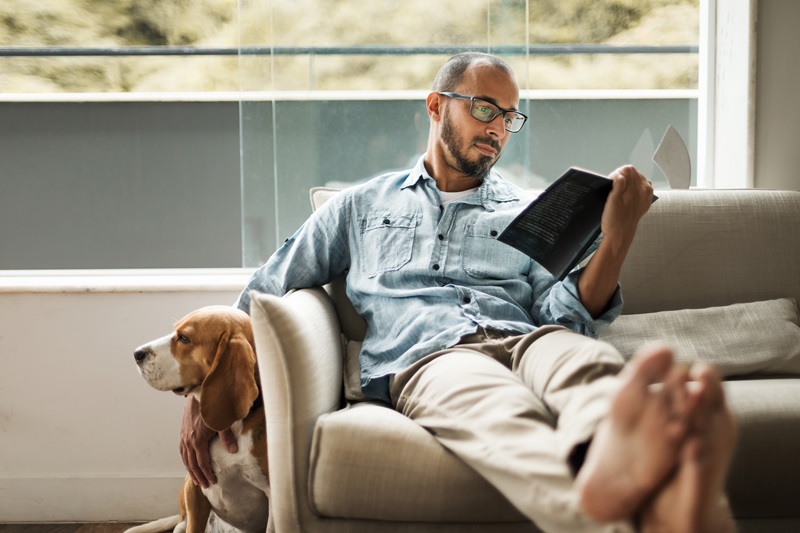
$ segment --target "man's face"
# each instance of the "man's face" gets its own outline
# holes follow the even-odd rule
[[[445,99],[440,132],[440,138],[446,149],[447,163],[456,170],[471,178],[482,181],[499,158],[510,134],[504,128],[502,114],[487,124],[470,116],[470,101],[466,100],[441,97]],[[510,75],[488,64],[478,63],[468,68],[462,81],[454,92],[483,99],[506,109],[517,109],[519,92],[516,82]]]
[[[462,141],[458,136],[450,114],[449,108],[445,108],[442,119],[441,138],[448,150],[452,158],[452,163],[462,173],[477,180],[482,181],[499,158],[502,148],[498,141],[488,136],[475,136],[468,142]],[[488,146],[496,151],[495,157],[486,153],[471,154],[469,149],[477,143]]]

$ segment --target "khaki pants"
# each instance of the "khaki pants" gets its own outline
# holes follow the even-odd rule
[[[587,442],[608,410],[611,397],[618,385],[616,375],[622,367],[623,359],[613,347],[557,326],[547,326],[527,335],[507,336],[501,333],[482,330],[466,337],[455,347],[429,355],[392,378],[391,395],[396,409],[428,430],[446,447],[486,479],[544,532],[633,531],[629,523],[597,524],[581,512],[568,459],[576,447]]]

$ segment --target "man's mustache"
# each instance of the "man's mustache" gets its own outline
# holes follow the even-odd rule
[[[478,142],[490,146],[498,152],[499,155],[501,148],[500,143],[496,140],[492,138],[488,137],[476,137],[472,139],[474,143]]]

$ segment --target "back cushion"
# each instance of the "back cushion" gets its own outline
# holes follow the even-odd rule
[[[659,199],[641,221],[633,244],[622,270],[620,280],[624,301],[624,314],[632,314],[689,308],[701,308],[790,297],[800,301],[800,191],[751,190],[713,190],[657,191]]]

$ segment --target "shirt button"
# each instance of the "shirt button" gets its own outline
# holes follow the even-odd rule
[[[490,236],[495,237],[499,234],[498,233],[496,230],[491,230],[490,235]]]
[[[464,297],[463,299],[463,303],[465,304],[469,304],[471,301],[472,300],[468,297]]]
[[[438,271],[440,268],[439,264],[435,264],[432,266],[433,270]]]
[[[439,233],[438,238],[440,241],[444,239],[444,235],[442,234],[440,234]]]
[[[386,217],[383,221],[384,226],[385,225],[389,225],[390,224],[390,220],[387,218]]]

